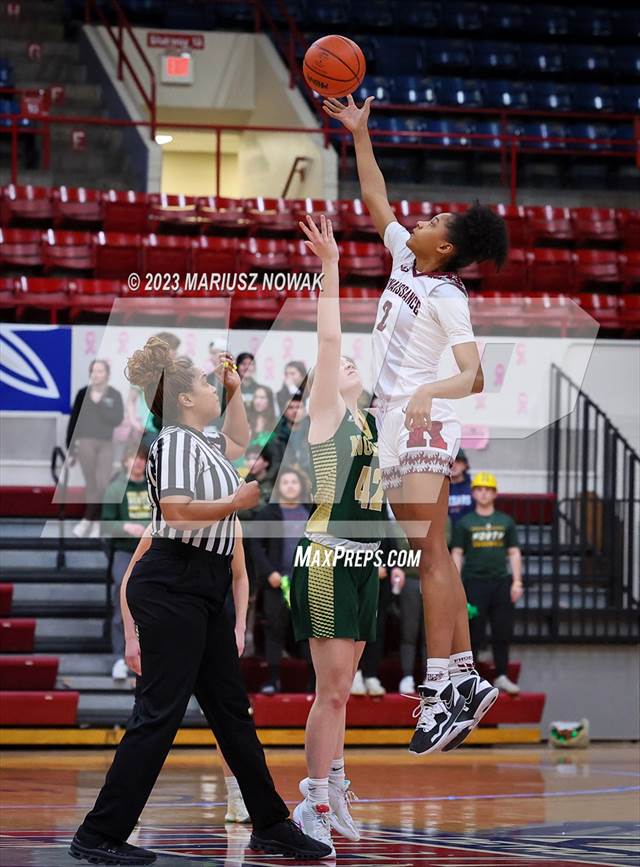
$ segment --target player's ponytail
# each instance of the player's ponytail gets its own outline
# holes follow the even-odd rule
[[[183,392],[189,392],[192,388],[195,371],[192,361],[185,357],[174,358],[169,343],[157,336],[150,337],[143,348],[135,351],[128,361],[125,374],[129,381],[143,390],[146,402],[152,413],[164,423],[173,423],[178,421],[178,395]]]
[[[508,235],[505,221],[489,208],[477,202],[464,213],[456,214],[449,224],[448,237],[455,249],[451,257],[446,264],[447,270],[456,271],[473,263],[492,260],[499,269],[506,259],[508,252]]]

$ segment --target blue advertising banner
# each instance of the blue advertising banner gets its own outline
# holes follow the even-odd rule
[[[70,409],[70,395],[72,334],[69,326],[25,326],[3,323],[0,328],[0,411],[40,411],[69,413]]]

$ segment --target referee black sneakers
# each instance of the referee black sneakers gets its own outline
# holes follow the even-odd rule
[[[119,842],[103,838],[96,838],[76,833],[70,846],[69,854],[76,859],[98,865],[128,865],[128,867],[136,867],[153,863],[156,859],[156,854],[149,850],[131,845],[125,842]]]
[[[316,860],[328,858],[335,858],[335,852],[331,847],[303,833],[300,829],[290,818],[259,831],[254,830],[250,838],[249,849],[275,855],[280,855],[301,860]]]
[[[465,700],[465,707],[451,728],[447,742],[442,748],[443,752],[452,750],[459,746],[476,726],[493,705],[499,696],[499,690],[482,677],[474,669],[469,677],[457,685],[458,690]]]
[[[457,690],[453,683],[450,681],[440,690],[423,685],[418,687],[420,703],[413,715],[419,715],[417,724],[408,750],[415,755],[424,755],[441,750],[453,725],[465,707],[465,699]]]

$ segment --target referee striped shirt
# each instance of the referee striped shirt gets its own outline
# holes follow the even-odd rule
[[[223,435],[206,436],[201,431],[186,425],[172,425],[163,427],[150,449],[146,469],[149,499],[152,507],[152,536],[174,539],[217,554],[230,555],[233,550],[235,538],[235,512],[205,528],[194,530],[181,530],[169,527],[163,517],[159,500],[165,496],[184,495],[196,500],[214,501],[232,495],[240,485],[240,479],[234,467],[224,455],[226,443]]]

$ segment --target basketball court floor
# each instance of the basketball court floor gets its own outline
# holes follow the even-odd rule
[[[357,845],[336,837],[337,864],[358,867],[534,867],[577,867],[583,865],[640,865],[640,759],[637,745],[606,745],[582,751],[555,751],[542,747],[471,749],[419,759],[400,749],[349,749],[346,767],[358,798],[352,810],[363,830],[363,839]],[[66,852],[73,832],[93,802],[111,759],[112,751],[6,751],[1,758],[1,864],[5,867],[78,865]],[[246,849],[251,831],[243,826],[224,826],[224,783],[215,751],[175,749],[167,762],[131,841],[159,852],[157,867],[194,864],[233,867],[282,863],[282,859],[257,855]],[[268,750],[268,760],[280,792],[293,808],[297,798],[297,782],[304,775],[302,750]]]

